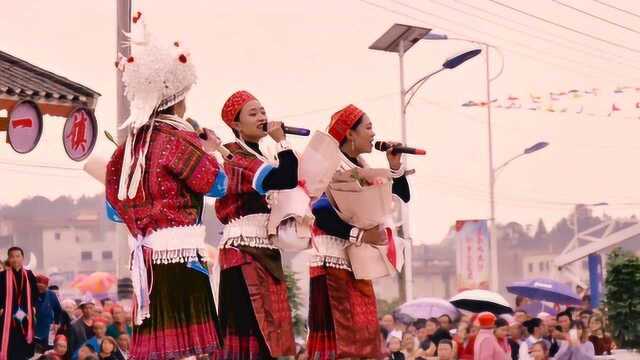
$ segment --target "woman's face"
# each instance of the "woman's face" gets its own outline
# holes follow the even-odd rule
[[[602,326],[602,322],[598,319],[592,318],[589,323],[589,327],[592,332],[595,332],[601,330]]]
[[[494,333],[497,339],[502,339],[506,338],[509,333],[509,327],[507,326],[501,326],[503,327],[499,327],[494,330]]]
[[[375,136],[375,132],[373,130],[372,123],[369,118],[366,114],[364,114],[360,123],[356,128],[348,131],[347,135],[347,139],[349,144],[347,146],[351,149],[358,155],[364,153],[371,153],[373,148],[373,140]]]
[[[265,110],[258,100],[251,100],[244,105],[239,114],[239,121],[233,123],[234,128],[239,131],[242,138],[249,141],[256,142],[268,134],[261,128],[267,121],[266,111]]]
[[[115,348],[112,342],[110,341],[103,341],[101,351],[104,353],[109,354],[113,352]]]
[[[113,310],[113,322],[120,323],[124,323],[125,321],[125,316],[124,312],[121,308],[117,307],[116,306]]]
[[[402,345],[403,349],[410,351],[413,351],[415,346],[415,342],[413,334],[405,333],[403,337],[403,340]]]
[[[535,360],[544,360],[546,357],[546,355],[542,346],[543,345],[538,344],[534,344],[530,353],[531,357]]]
[[[54,352],[59,355],[65,355],[67,351],[67,342],[63,341],[59,341],[55,343],[54,348]]]

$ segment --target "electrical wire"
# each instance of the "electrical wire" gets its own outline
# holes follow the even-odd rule
[[[613,77],[604,77],[593,72],[589,72],[578,70],[574,67],[569,67],[562,64],[554,63],[536,56],[541,51],[534,49],[535,54],[528,53],[508,48],[504,50],[530,61],[534,60],[539,63],[543,63],[554,67],[561,68],[578,75],[589,77],[595,79],[606,79],[613,80]],[[401,12],[367,0],[358,0],[371,6],[376,7],[385,11],[411,19],[415,20],[423,24],[428,24],[428,22],[423,19]],[[464,34],[447,28],[442,26],[438,26],[439,28],[452,34],[456,34],[462,38],[470,38],[470,36]],[[627,78],[629,74],[625,74],[624,77]],[[578,63],[572,60],[568,60],[571,62]],[[614,79],[617,81],[620,79],[616,78]],[[492,37],[494,35],[488,34]],[[582,65],[579,62],[578,65]],[[607,74],[610,72],[604,72]]]
[[[630,51],[637,53],[640,53],[639,49],[629,47],[606,39],[595,36],[590,34],[558,23],[536,15],[519,9],[506,4],[497,0],[487,0],[493,3],[503,7],[527,16],[534,18],[538,20],[572,32],[584,36],[588,37],[592,39],[597,40],[610,45]]]
[[[640,18],[640,15],[624,9],[620,8],[617,7],[603,1],[599,0],[591,0],[593,1],[600,4],[605,6],[616,10],[627,14],[633,16]]]
[[[517,41],[505,39],[504,37],[496,36],[495,34],[480,30],[468,27],[467,24],[450,20],[450,19],[424,10],[420,8],[410,5],[398,0],[389,0],[395,3],[410,9],[445,21],[475,32],[475,33],[484,34],[492,38],[497,38],[507,42],[510,42],[524,48],[532,50],[539,53],[542,50],[533,48],[527,44]],[[573,63],[585,67],[589,67],[599,72],[613,73],[622,78],[628,78],[629,74],[627,73],[623,73],[611,72],[610,66],[605,69],[590,64],[577,61],[573,59],[558,55],[552,55],[552,57],[563,60],[563,61]]]
[[[611,21],[607,19],[588,12],[557,0],[551,0],[554,2],[560,5],[573,10],[580,13],[599,20],[618,27],[635,33],[640,34],[640,32],[636,30],[621,24]]]
[[[552,37],[545,37],[503,24],[494,21],[485,17],[462,10],[436,0],[427,0],[433,3],[437,4],[441,6],[472,17],[478,18],[484,21],[510,30],[516,32],[524,34],[530,37],[534,38],[550,43],[556,44],[564,49],[569,48],[592,57],[596,57],[608,62],[614,62],[618,64],[631,67],[640,70],[640,67],[620,61],[617,57],[606,57],[602,55],[603,53],[601,50],[597,52],[592,52],[584,50],[584,44],[581,44],[581,47],[569,46],[566,45]],[[487,13],[491,14],[483,9],[463,3],[462,4],[475,9],[481,10]],[[515,23],[521,26],[527,26],[520,23],[516,22]],[[494,17],[498,15],[492,14]]]

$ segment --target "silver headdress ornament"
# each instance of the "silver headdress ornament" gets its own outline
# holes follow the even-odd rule
[[[125,145],[125,150],[119,188],[118,199],[135,198],[144,170],[146,154],[148,149],[151,131],[157,112],[168,108],[184,99],[187,93],[196,82],[196,75],[195,68],[190,58],[190,53],[181,47],[180,43],[176,41],[170,44],[161,44],[152,37],[145,24],[141,13],[137,12],[133,18],[132,31],[127,34],[131,55],[127,57],[119,55],[116,66],[122,73],[122,78],[125,88],[125,94],[130,103],[130,115],[119,129],[130,129]],[[146,133],[143,145],[138,152],[134,150],[135,139],[139,134],[139,130],[148,123],[150,126]]]

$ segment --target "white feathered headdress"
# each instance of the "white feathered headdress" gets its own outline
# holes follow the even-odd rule
[[[119,129],[129,129],[126,143],[118,196],[119,200],[135,197],[144,169],[146,153],[148,148],[151,131],[149,129],[142,148],[134,154],[135,138],[140,134],[138,130],[147,124],[153,125],[155,113],[171,106],[183,100],[190,89],[196,82],[196,72],[188,51],[182,48],[179,42],[163,44],[156,41],[149,32],[141,15],[138,11],[133,19],[132,30],[127,36],[131,54],[128,58],[121,55],[116,63],[117,68],[122,72],[122,78],[125,88],[125,94],[130,103],[130,115]]]

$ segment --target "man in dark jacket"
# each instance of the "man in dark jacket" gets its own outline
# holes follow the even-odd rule
[[[79,306],[82,311],[82,317],[72,322],[69,337],[69,353],[74,353],[89,339],[95,335],[92,328],[95,309],[95,305],[92,298],[84,297]]]

